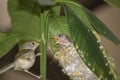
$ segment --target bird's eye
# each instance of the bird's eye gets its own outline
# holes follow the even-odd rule
[[[59,36],[58,34],[58,37],[62,37],[61,33]]]
[[[33,45],[36,43],[32,42]]]

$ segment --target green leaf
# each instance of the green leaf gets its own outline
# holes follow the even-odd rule
[[[40,31],[40,27],[39,29],[40,24],[40,20],[39,16],[36,16],[24,11],[19,11],[15,12],[11,14],[10,13],[12,20],[13,32],[20,35],[18,36],[24,39],[28,38],[33,37],[33,39],[38,40],[39,39]],[[28,35],[28,37],[25,36]]]
[[[14,2],[11,0],[9,0],[8,3],[8,8],[9,12],[12,22],[13,32],[19,34],[19,37],[26,39],[27,38],[33,37],[33,39],[38,40],[39,38],[40,32],[39,34],[40,30],[40,14],[39,16],[40,12],[40,8],[39,5],[34,1],[36,0],[27,0],[29,1],[22,0],[14,0]]]
[[[120,0],[104,0],[104,1],[113,6],[118,7],[116,8],[120,9]]]
[[[60,11],[61,7],[62,6],[58,5],[51,8],[51,14],[58,15],[60,15]]]
[[[53,15],[49,17],[49,37],[50,39],[56,35],[63,33],[62,34],[70,35],[69,29],[68,26],[66,17],[62,16],[59,16]]]
[[[4,37],[0,36],[2,37],[0,40],[0,45],[1,43],[0,48],[0,57],[4,56],[9,50],[13,48],[15,44],[19,41],[19,38],[17,37],[13,34],[6,34],[8,35],[4,35]],[[13,54],[14,54],[14,53],[13,52]]]
[[[86,12],[86,16],[87,15],[89,20],[95,31],[96,31],[101,35],[102,35],[110,40],[117,45],[120,46],[120,40],[107,28],[104,23],[103,23],[95,16],[89,11],[86,9],[83,10]]]
[[[115,80],[113,74],[108,73],[110,72],[110,70],[109,65],[106,65],[108,62],[104,55],[103,55],[102,51],[100,47],[101,47],[99,43],[98,43],[96,38],[92,32],[86,25],[84,25],[80,18],[75,14],[77,12],[73,12],[71,8],[72,7],[68,7],[66,4],[65,9],[66,14],[68,22],[68,23],[71,33],[72,40],[77,50],[80,54],[80,55],[88,67],[94,72],[95,72],[98,77],[102,80]]]
[[[120,44],[120,40],[109,30],[103,22],[102,22],[94,15],[88,10],[81,5],[76,2],[71,2],[68,0],[63,0],[65,1],[61,1],[59,2],[64,2],[75,14],[88,28],[94,31],[96,31],[101,35],[107,38],[113,42],[118,45]]]

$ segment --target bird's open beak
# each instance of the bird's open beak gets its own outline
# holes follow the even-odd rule
[[[58,44],[58,37],[54,36],[53,39],[54,39],[56,43],[54,44]]]
[[[55,36],[53,37],[56,42],[58,41],[58,37]]]

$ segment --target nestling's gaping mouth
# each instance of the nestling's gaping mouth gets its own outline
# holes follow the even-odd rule
[[[55,36],[53,37],[56,42],[58,41],[58,37]]]

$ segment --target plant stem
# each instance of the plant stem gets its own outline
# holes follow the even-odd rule
[[[40,70],[41,76],[41,80],[46,80],[46,65],[47,67],[46,61],[47,47],[48,33],[48,11],[44,11],[46,12],[41,13],[41,24],[40,28],[41,26],[40,30],[41,28],[40,32],[41,30],[40,35],[40,41],[41,39],[40,44],[40,51],[42,54],[40,57]]]

